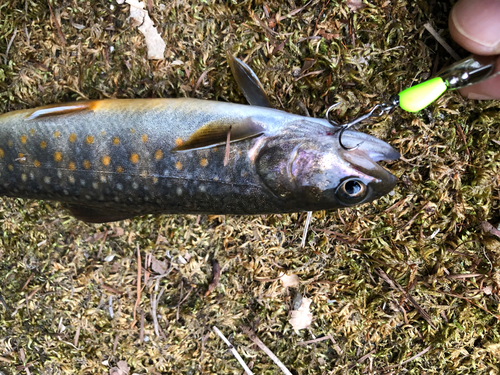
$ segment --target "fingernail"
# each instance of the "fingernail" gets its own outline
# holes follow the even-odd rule
[[[500,0],[462,0],[456,4],[452,11],[452,17],[457,29],[462,35],[478,44],[490,49],[491,53],[500,53],[500,23],[499,19],[500,11]]]

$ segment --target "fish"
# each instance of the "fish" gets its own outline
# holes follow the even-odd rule
[[[385,142],[370,135],[352,130],[343,132],[343,144],[354,148],[346,151],[338,143],[338,128],[324,119],[310,118],[263,106],[258,106],[185,98],[171,99],[119,99],[80,101],[15,111],[0,115],[0,196],[59,201],[79,220],[98,223],[122,220],[146,214],[266,214],[326,210],[355,206],[372,201],[390,192],[397,182],[397,178],[376,162],[384,160],[391,161],[399,158],[399,152]]]

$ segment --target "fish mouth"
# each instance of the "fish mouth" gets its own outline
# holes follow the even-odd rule
[[[384,161],[391,161],[398,160],[401,156],[399,152],[390,145],[384,141],[367,134],[350,130],[346,130],[342,135],[342,143],[347,148],[351,148],[368,156],[373,162]],[[346,150],[347,154],[352,151]]]

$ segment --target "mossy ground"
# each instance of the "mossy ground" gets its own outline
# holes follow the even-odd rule
[[[360,208],[315,213],[305,249],[300,249],[304,214],[245,217],[150,216],[104,225],[88,225],[70,217],[58,203],[0,199],[0,291],[8,310],[0,304],[0,373],[82,374],[107,372],[121,360],[126,361],[133,373],[242,374],[242,369],[211,327],[215,325],[227,336],[256,374],[279,374],[278,368],[240,329],[250,325],[260,338],[294,374],[388,373],[435,374],[500,373],[499,239],[480,232],[480,221],[500,222],[500,144],[499,102],[465,100],[456,93],[447,93],[432,106],[416,115],[397,111],[379,122],[363,125],[362,130],[384,139],[402,151],[405,159],[387,166],[401,180],[393,194]],[[364,9],[352,13],[345,2],[313,0],[306,5],[298,1],[151,1],[151,16],[168,45],[164,61],[148,61],[142,34],[127,23],[128,7],[109,0],[71,0],[50,2],[60,33],[45,1],[2,0],[0,10],[0,112],[86,98],[193,97],[244,103],[229,71],[224,51],[229,50],[249,60],[277,108],[320,117],[333,102],[343,101],[336,115],[341,120],[352,118],[453,61],[423,26],[427,21],[464,56],[468,55],[453,44],[447,31],[447,19],[452,3],[431,1],[370,1]],[[310,328],[295,333],[288,321],[295,289],[285,290],[278,281],[258,281],[275,278],[283,271],[298,274],[302,282],[297,291],[313,300],[314,321]],[[138,322],[133,325],[137,286],[137,246],[144,260],[149,254],[173,267],[165,278],[150,274],[137,307]],[[212,277],[211,259],[217,259],[223,270],[218,288],[204,296]],[[157,309],[160,336],[155,335],[151,307],[162,290]],[[296,343],[331,334],[339,348],[328,340],[304,346]]]

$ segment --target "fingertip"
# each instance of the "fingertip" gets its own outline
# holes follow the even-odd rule
[[[478,100],[500,100],[500,74],[494,77],[480,83],[466,87],[460,90],[460,93],[465,97],[469,99]]]
[[[459,0],[452,10],[449,19],[449,25],[451,36],[463,47],[473,53],[483,55],[491,55],[500,53],[500,0]]]

